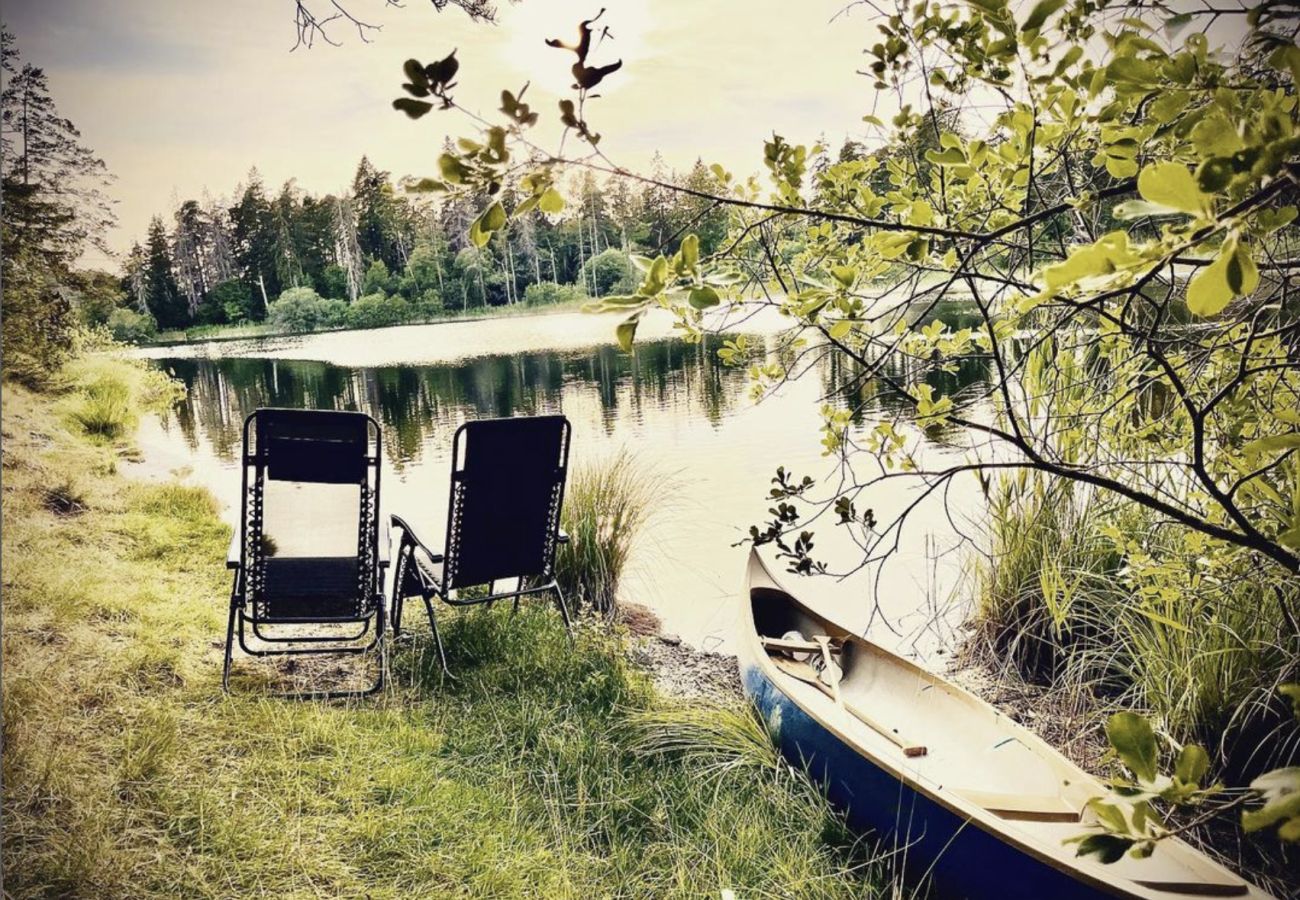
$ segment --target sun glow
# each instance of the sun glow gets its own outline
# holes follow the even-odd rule
[[[579,22],[591,18],[601,11],[600,0],[551,0],[551,2],[526,3],[503,11],[502,26],[510,35],[503,47],[503,62],[524,80],[530,80],[534,90],[556,97],[568,96],[572,93],[573,77],[570,70],[576,58],[572,52],[547,46],[544,40],[557,39],[572,45],[577,39]],[[613,94],[626,84],[635,68],[632,64],[646,55],[646,37],[652,23],[647,0],[618,0],[609,3],[593,26],[590,63],[606,64],[621,58],[626,66],[598,88],[598,94]]]

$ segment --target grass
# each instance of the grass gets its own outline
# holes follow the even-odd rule
[[[562,526],[570,541],[559,547],[556,563],[556,575],[563,591],[577,609],[589,609],[610,617],[616,610],[619,590],[636,538],[663,500],[665,492],[663,479],[627,451],[621,451],[609,460],[590,464],[573,472],[566,487]]]
[[[1234,781],[1295,758],[1298,744],[1293,722],[1275,690],[1278,682],[1296,678],[1300,654],[1276,604],[1275,587],[1296,602],[1297,586],[1263,571],[1241,569],[1226,577],[1205,577],[1198,554],[1182,543],[1178,532],[1135,504],[1108,499],[1060,482],[1045,483],[1031,479],[1006,479],[992,500],[992,556],[980,570],[978,630],[989,659],[1009,664],[1030,681],[1076,692],[1096,724],[1114,707],[1151,713],[1174,742],[1197,741],[1216,751],[1223,773]],[[1141,555],[1158,563],[1162,590],[1131,581],[1128,568]],[[1127,536],[1128,546],[1116,545],[1115,534]]]
[[[242,659],[238,693],[223,698],[218,683],[228,584],[222,562],[228,534],[209,493],[182,485],[133,482],[115,472],[120,447],[66,412],[86,383],[117,373],[138,406],[144,393],[132,370],[114,360],[75,369],[61,399],[4,386],[4,874],[6,897],[455,896],[508,897],[716,897],[729,888],[739,897],[870,897],[882,882],[868,846],[850,836],[813,788],[777,760],[755,720],[745,710],[678,709],[654,692],[605,623],[586,619],[571,650],[555,613],[538,604],[511,621],[507,607],[448,617],[445,635],[458,681],[443,682],[427,634],[420,629],[394,647],[392,687],[378,698],[341,704],[271,700],[256,688],[276,675]],[[80,512],[71,517],[50,510],[48,485],[74,485]]]

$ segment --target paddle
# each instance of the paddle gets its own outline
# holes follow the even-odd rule
[[[843,701],[840,686],[843,674],[840,665],[832,658],[832,642],[840,643],[840,639],[817,635],[813,642],[784,639],[761,638],[762,645],[769,650],[769,657],[778,669],[795,678],[815,686],[852,716],[903,750],[905,756],[912,758],[923,756],[928,752],[926,746],[914,744],[900,735],[897,730],[889,727],[858,708]],[[820,651],[825,662],[824,668],[819,672],[806,662],[799,662],[772,654],[772,650],[787,652],[793,650]]]

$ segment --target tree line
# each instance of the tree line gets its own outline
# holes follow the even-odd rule
[[[316,196],[289,180],[272,193],[255,168],[226,202],[206,196],[177,203],[170,214],[154,216],[144,237],[127,253],[122,281],[127,316],[117,315],[143,331],[268,320],[295,330],[342,325],[382,325],[454,311],[529,303],[539,304],[627,289],[637,279],[629,254],[673,248],[688,226],[711,248],[720,244],[727,228],[726,213],[703,200],[663,188],[580,174],[565,185],[570,199],[561,215],[531,210],[480,248],[468,239],[469,226],[487,199],[462,195],[437,200],[409,191],[363,156],[347,191]],[[712,178],[701,161],[683,173],[670,172],[655,160],[665,182],[705,184]],[[522,198],[509,189],[499,199],[512,210]]]

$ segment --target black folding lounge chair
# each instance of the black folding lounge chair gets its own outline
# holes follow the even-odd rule
[[[521,597],[551,591],[568,630],[572,626],[563,594],[553,574],[557,545],[568,541],[559,526],[565,487],[571,428],[563,415],[473,421],[461,426],[455,434],[445,547],[441,554],[429,549],[402,518],[392,517],[393,526],[402,530],[393,581],[392,617],[394,634],[399,632],[404,597],[420,595],[424,602],[443,669],[450,674],[432,600],[436,597],[451,605],[464,606],[513,598],[516,611]],[[497,581],[514,581],[513,589],[497,591]],[[487,590],[466,595],[465,589],[483,587]]]
[[[291,696],[341,697],[372,693],[382,687],[386,660],[384,642],[385,614],[382,591],[382,570],[388,563],[387,526],[380,541],[379,498],[381,429],[371,417],[357,412],[274,409],[258,409],[244,423],[242,516],[228,552],[227,567],[234,570],[223,672],[223,689],[228,691],[234,636],[244,652],[254,656],[333,653],[356,654],[379,648],[379,676],[367,690],[298,693]]]

